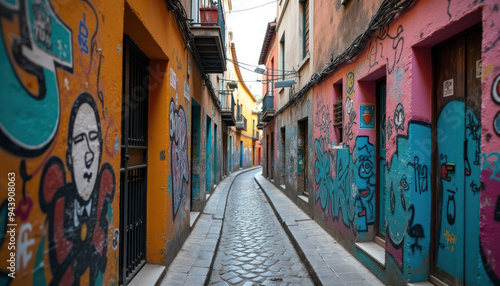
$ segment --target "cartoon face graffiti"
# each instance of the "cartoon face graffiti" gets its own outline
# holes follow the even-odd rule
[[[43,169],[40,184],[39,196],[41,210],[47,215],[49,256],[52,275],[51,285],[78,285],[81,276],[89,272],[89,284],[93,285],[103,283],[98,281],[106,269],[107,259],[108,216],[110,205],[114,199],[115,183],[114,171],[109,163],[105,163],[100,167],[102,148],[102,136],[97,106],[91,95],[87,93],[81,93],[75,101],[72,108],[69,122],[66,159],[66,165],[71,174],[72,182],[67,182],[63,162],[57,157],[50,158]]]
[[[88,201],[94,188],[101,156],[102,146],[102,137],[97,108],[93,108],[88,100],[92,97],[82,96],[77,101],[73,107],[70,119],[70,128],[68,136],[68,140],[67,163],[68,167],[72,172],[72,178],[75,184],[81,199],[86,202]]]

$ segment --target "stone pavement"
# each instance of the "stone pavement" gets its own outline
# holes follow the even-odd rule
[[[224,220],[222,236],[210,280],[210,285],[282,285],[313,285],[308,273],[283,229],[275,216],[273,211],[259,187],[253,179],[258,170],[243,174],[236,178],[230,191],[226,209],[226,215]]]
[[[221,182],[210,198],[204,210],[182,248],[170,266],[161,285],[237,285],[383,285],[373,274],[340,245],[313,220],[312,220],[278,189],[261,175],[261,169],[254,168],[233,173]],[[252,176],[264,192],[266,199],[258,192]],[[225,212],[229,193],[231,197],[227,205],[227,215]],[[276,216],[270,211],[270,204]],[[283,234],[283,227],[288,237]],[[220,254],[215,255],[220,247]]]
[[[266,195],[278,218],[307,268],[312,278],[317,285],[383,285],[383,283],[356,259],[347,251],[332,237],[313,220],[309,217],[285,195],[270,182],[262,176],[261,171],[255,175],[255,180],[259,185]]]
[[[239,175],[256,169],[256,168],[231,173],[228,177],[221,181],[211,196],[198,220],[194,226],[188,238],[174,260],[169,267],[165,276],[161,283],[162,286],[189,285],[203,285],[207,283],[218,246],[222,229],[222,219],[223,221],[228,192],[235,178]]]

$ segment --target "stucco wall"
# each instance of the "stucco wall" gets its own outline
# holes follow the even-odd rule
[[[0,72],[5,91],[0,95],[1,107],[0,173],[6,174],[0,180],[3,186],[15,178],[15,202],[16,274],[12,285],[78,284],[118,285],[120,236],[120,170],[122,118],[123,38],[127,33],[150,60],[149,86],[140,86],[148,91],[148,144],[146,262],[168,265],[188,235],[192,177],[190,173],[191,159],[191,105],[194,98],[202,106],[201,127],[205,128],[207,114],[218,127],[216,137],[207,138],[213,144],[217,141],[217,158],[210,157],[211,177],[220,180],[222,150],[221,135],[223,128],[219,111],[202,81],[201,74],[184,44],[172,14],[164,1],[37,1],[0,1],[1,29]],[[5,233],[8,214],[8,193],[3,191],[0,195],[0,257],[8,257],[11,253]],[[85,224],[76,221],[76,201],[90,206]],[[5,260],[1,262],[0,285],[6,284],[7,264]],[[88,146],[80,148],[75,137],[77,131],[83,132]],[[207,190],[200,191],[198,204],[203,207]],[[208,143],[204,134],[201,138],[202,147]],[[86,180],[80,180],[83,171],[87,171]],[[206,157],[206,148],[202,148],[201,157]],[[206,169],[199,176],[205,181]]]

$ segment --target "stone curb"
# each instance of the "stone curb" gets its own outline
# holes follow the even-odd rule
[[[384,285],[371,272],[341,246],[323,229],[313,220],[308,216],[284,194],[258,172],[254,178],[268,200],[277,217],[307,269],[314,283],[318,285],[343,285],[352,283],[362,285],[366,283],[377,285]],[[352,267],[346,271],[346,265]]]
[[[261,166],[251,168],[231,173],[228,177],[221,181],[209,199],[206,205],[193,227],[190,234],[184,243],[181,249],[169,267],[163,280],[159,285],[208,285],[223,229],[223,224],[228,194],[237,176],[257,169]]]

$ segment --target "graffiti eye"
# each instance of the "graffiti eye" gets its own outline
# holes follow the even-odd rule
[[[73,139],[74,144],[77,144],[83,141],[84,139],[85,134],[84,136],[84,134],[80,134],[75,137]]]
[[[96,140],[98,136],[98,132],[94,131],[90,131],[89,134],[89,139],[92,141]]]
[[[363,165],[364,173],[369,174],[372,172],[372,166],[371,162],[367,161],[363,163]]]

